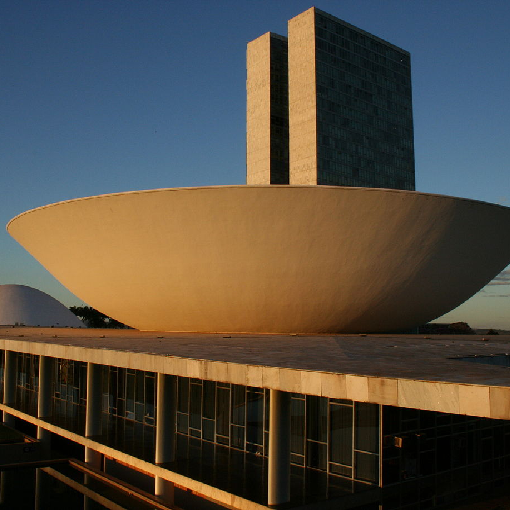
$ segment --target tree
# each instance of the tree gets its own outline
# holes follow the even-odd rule
[[[129,327],[124,324],[116,320],[89,306],[72,306],[68,309],[73,313],[90,328],[108,328],[123,329]]]

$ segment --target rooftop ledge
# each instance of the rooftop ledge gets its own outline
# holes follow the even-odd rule
[[[510,353],[510,335],[484,337],[479,335],[278,335],[204,334],[111,330],[5,327],[0,329],[0,349],[16,351],[108,365],[287,391],[411,408],[500,419],[510,419],[510,371],[508,367],[476,363],[459,359],[474,356],[494,356]]]

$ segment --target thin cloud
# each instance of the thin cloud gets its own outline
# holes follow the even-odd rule
[[[502,285],[510,285],[510,269],[508,269],[503,271],[492,280],[487,286]]]

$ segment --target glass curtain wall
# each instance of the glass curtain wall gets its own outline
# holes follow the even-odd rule
[[[398,491],[392,491],[392,496],[386,503],[396,505],[390,507],[399,509],[412,500],[419,500],[424,507],[449,503],[479,494],[485,490],[504,484],[510,475],[510,422],[503,420],[496,420],[386,406],[383,409],[383,474],[382,481],[384,486],[398,485]]]
[[[330,488],[332,479],[389,487],[384,498],[385,508],[404,509],[412,501],[419,501],[421,507],[426,508],[475,495],[506,482],[510,474],[510,422],[365,403],[300,394],[291,394],[291,460],[294,471],[327,475]],[[215,453],[208,456],[237,473],[251,463],[261,477],[257,483],[258,491],[265,484],[262,465],[268,452],[269,390],[260,388],[182,377],[177,377],[177,401],[176,420],[178,445],[181,437],[188,457],[199,456],[198,450],[214,449]],[[103,393],[104,441],[119,450],[153,462],[154,452],[156,373],[103,366]],[[56,358],[54,368],[53,417],[47,419],[58,425],[83,434],[85,418],[87,363]],[[39,356],[25,353],[16,353],[16,407],[36,417],[37,409]],[[3,381],[4,352],[0,358],[0,373]],[[221,463],[221,456],[229,457]]]
[[[190,378],[178,377],[177,427],[177,432],[186,435],[249,452],[263,455],[267,446],[267,418],[268,411],[264,403],[267,399],[268,390],[258,388]]]
[[[291,462],[296,465],[321,471],[330,474],[374,484],[379,484],[379,434],[380,406],[371,404],[300,394],[291,394]],[[268,456],[269,391],[261,388],[179,377],[178,382],[177,427],[178,433],[243,451]]]
[[[51,420],[56,424],[74,432],[80,433],[84,433],[85,427],[86,394],[87,388],[87,363],[78,361],[60,358],[56,358],[54,363],[53,392],[53,415]]]
[[[84,429],[84,422],[86,399],[86,363],[63,359],[56,359],[54,364],[53,385],[53,403],[52,417],[46,419],[67,429],[82,433]],[[39,385],[39,355],[27,353],[15,353],[16,363],[16,393],[14,406],[32,416],[37,417]],[[5,350],[0,357],[1,362],[1,390],[3,395],[3,388],[5,357]]]
[[[318,184],[397,188],[410,190],[414,189],[414,156],[410,61],[409,55],[333,18],[327,14],[316,13],[316,47],[318,134]]]
[[[110,366],[103,366],[103,412],[119,418],[125,419],[148,425],[155,426],[155,373]]]
[[[102,403],[103,417],[103,433],[107,444],[138,457],[152,462],[154,458],[155,431],[156,395],[156,374],[152,372],[129,369],[111,366],[103,366],[103,399]]]
[[[37,415],[38,392],[39,382],[39,356],[26,353],[16,353],[16,363],[17,367],[16,380],[16,391],[15,406],[21,410],[35,416]]]

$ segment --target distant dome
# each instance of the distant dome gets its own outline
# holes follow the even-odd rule
[[[50,326],[61,327],[85,327],[83,323],[67,308],[61,303],[49,295],[37,289],[28,286],[11,284],[0,285],[0,325],[16,325],[50,327]]]

